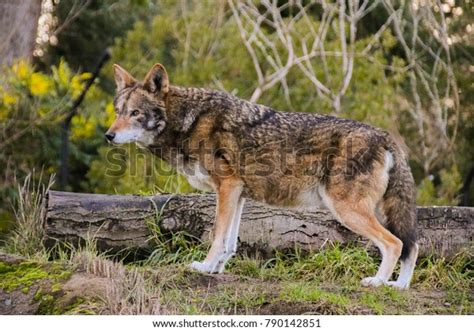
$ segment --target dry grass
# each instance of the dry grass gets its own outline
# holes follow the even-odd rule
[[[46,208],[46,196],[48,191],[54,183],[54,175],[51,176],[46,184],[42,184],[42,180],[43,174],[41,173],[37,182],[33,181],[34,172],[27,175],[23,183],[18,185],[18,197],[14,204],[14,211],[16,222],[13,230],[6,242],[5,249],[9,252],[18,254],[28,258],[38,258],[45,257],[47,253],[43,245],[44,235],[44,223]]]
[[[87,274],[107,279],[105,294],[101,299],[104,303],[103,312],[107,314],[119,315],[162,314],[160,302],[160,290],[152,284],[150,279],[146,279],[144,273],[135,266],[130,266],[126,267],[123,263],[114,261],[107,259],[104,255],[97,252],[94,240],[90,238],[84,247],[72,253],[70,260],[80,270],[84,270]]]

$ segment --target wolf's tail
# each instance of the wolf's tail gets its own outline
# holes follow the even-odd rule
[[[417,249],[416,243],[417,237],[416,215],[415,192],[415,187],[413,177],[403,151],[400,147],[393,144],[389,149],[393,157],[393,166],[389,173],[389,180],[387,188],[382,200],[382,208],[386,218],[385,227],[402,241],[403,245],[400,260],[403,261],[409,257],[413,249]]]

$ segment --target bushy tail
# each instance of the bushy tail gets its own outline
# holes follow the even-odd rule
[[[408,258],[413,249],[417,249],[416,244],[417,237],[415,193],[415,187],[413,177],[403,151],[398,146],[394,145],[389,149],[393,156],[394,163],[389,175],[389,180],[386,192],[383,197],[382,206],[383,211],[386,217],[386,222],[385,227],[403,242],[403,246],[400,258],[402,261]]]

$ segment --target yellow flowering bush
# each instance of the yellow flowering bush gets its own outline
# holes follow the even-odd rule
[[[28,62],[24,60],[21,60],[13,64],[12,69],[13,72],[18,79],[22,81],[28,79],[31,75],[34,72]]]
[[[71,104],[73,100],[79,96],[83,90],[86,81],[91,78],[91,73],[74,73],[64,60],[60,61],[59,65],[51,68],[52,74],[50,75],[40,72],[35,71],[32,65],[28,62],[24,60],[19,60],[10,67],[4,67],[1,69],[2,75],[0,82],[0,117],[4,117],[8,109],[22,108],[22,102],[28,103],[32,106],[29,110],[29,114],[35,114],[42,118],[52,110],[55,110],[56,120],[60,118],[60,113],[68,111],[67,106]]]
[[[10,78],[12,83],[13,82],[23,87],[27,87],[28,91],[34,96],[43,96],[49,93],[49,92],[53,87],[53,83],[52,79],[48,76],[40,72],[35,72],[31,64],[24,60],[19,60],[18,62],[14,63],[11,69],[13,74]],[[8,99],[7,97],[7,102],[3,101],[7,104],[9,100],[11,104],[15,103],[12,98]]]
[[[6,92],[4,93],[3,94],[3,103],[7,106],[15,104],[18,100],[16,96],[14,95],[9,94]]]
[[[49,73],[36,70],[32,64],[25,60],[19,60],[10,66],[0,66],[0,169],[4,170],[0,184],[0,214],[5,207],[3,201],[8,201],[7,197],[12,194],[14,185],[13,177],[20,179],[32,168],[43,168],[46,174],[57,172],[61,139],[61,123],[70,110],[74,101],[82,92],[87,81],[91,77],[91,73],[75,73],[63,59],[57,66],[53,66]],[[88,108],[80,108],[73,124],[74,135],[78,137],[89,137],[96,131],[95,127],[101,123],[97,121],[90,121],[88,116],[82,113]],[[71,156],[80,159],[87,159],[79,156],[83,152],[75,146],[71,145]],[[75,166],[72,160],[71,169]]]
[[[53,78],[56,83],[58,90],[70,94],[73,98],[77,98],[82,92],[84,88],[84,84],[87,80],[91,78],[91,73],[85,72],[86,73],[75,74],[63,59],[61,59],[59,65],[52,67],[52,74]]]
[[[79,97],[79,96],[82,92],[84,88],[84,82],[91,78],[92,74],[87,72],[72,77],[70,85],[70,89],[71,93],[74,98]]]
[[[30,78],[29,83],[29,89],[32,95],[37,96],[42,96],[47,94],[50,89],[51,89],[52,85],[51,79],[47,76],[41,73],[33,73]]]
[[[99,122],[93,117],[88,118],[85,116],[80,114],[72,118],[72,122],[71,139],[74,141],[82,139],[86,139],[92,137]]]

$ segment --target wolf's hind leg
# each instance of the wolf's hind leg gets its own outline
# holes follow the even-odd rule
[[[234,244],[230,237],[233,228],[236,227],[236,233],[238,230],[238,224],[235,225],[236,215],[241,208],[240,206],[242,199],[240,198],[242,191],[242,182],[230,178],[223,181],[217,191],[217,201],[216,216],[214,230],[214,238],[210,249],[204,261],[200,262],[195,261],[191,263],[189,267],[198,271],[208,273],[219,273],[223,271],[225,264],[232,254],[230,252]],[[240,216],[238,219],[240,223]],[[230,241],[232,245],[229,246]]]
[[[380,224],[375,215],[375,208],[367,208],[366,204],[362,201],[355,204],[344,201],[336,201],[332,199],[327,195],[323,195],[323,200],[328,207],[342,224],[350,230],[371,240],[379,249],[382,255],[382,261],[377,273],[374,277],[370,277],[364,278],[361,282],[363,286],[379,286],[387,283],[391,276],[401,253],[402,247],[402,242],[389,231]]]
[[[410,284],[413,273],[418,255],[418,244],[415,243],[412,248],[409,254],[405,259],[401,259],[401,265],[400,272],[399,276],[396,281],[387,282],[390,285],[402,289],[408,289]]]

